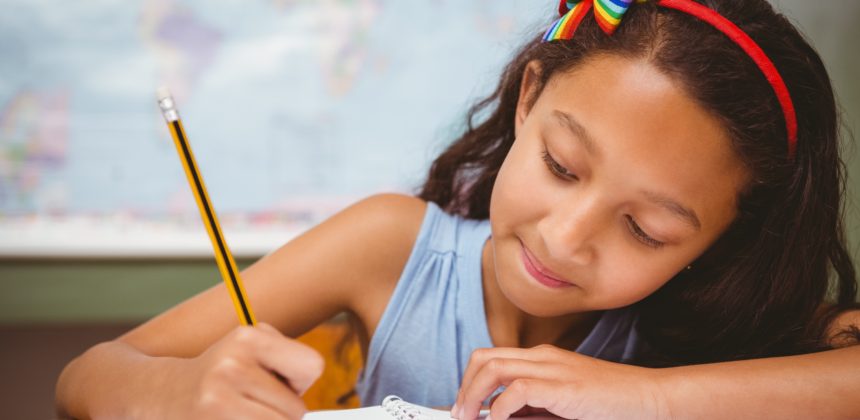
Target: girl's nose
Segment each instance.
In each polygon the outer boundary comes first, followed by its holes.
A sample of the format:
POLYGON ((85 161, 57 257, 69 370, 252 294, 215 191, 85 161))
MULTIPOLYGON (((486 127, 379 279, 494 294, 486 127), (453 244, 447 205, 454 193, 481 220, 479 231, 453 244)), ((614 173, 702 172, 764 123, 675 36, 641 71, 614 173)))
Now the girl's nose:
POLYGON ((600 205, 596 200, 581 195, 575 202, 557 207, 538 223, 538 231, 544 239, 550 257, 559 262, 564 262, 568 264, 584 266, 594 263, 597 256, 596 239, 601 230, 605 229, 605 223, 600 215, 600 205))

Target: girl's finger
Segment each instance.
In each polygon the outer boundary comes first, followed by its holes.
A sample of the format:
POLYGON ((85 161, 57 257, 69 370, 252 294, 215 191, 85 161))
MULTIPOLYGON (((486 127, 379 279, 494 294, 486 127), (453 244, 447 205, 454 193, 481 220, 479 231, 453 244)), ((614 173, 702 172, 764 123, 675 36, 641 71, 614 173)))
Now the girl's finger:
POLYGON ((462 386, 459 393, 458 406, 462 415, 461 420, 472 419, 476 418, 480 410, 482 402, 500 386, 507 386, 517 379, 562 380, 566 376, 570 379, 571 374, 566 372, 564 366, 551 362, 538 362, 529 360, 519 359, 493 358, 485 363, 474 375, 470 384, 462 386))
POLYGON ((245 404, 241 408, 237 408, 233 413, 224 417, 226 419, 248 419, 277 420, 300 420, 302 416, 294 417, 285 416, 277 412, 270 407, 264 405, 256 402, 250 402, 250 404, 245 404))
MULTIPOLYGON (((543 408, 538 408, 532 407, 528 405, 513 413, 512 417, 525 417, 539 415, 545 415, 549 414, 547 410, 543 408)), ((497 394, 492 397, 490 401, 489 406, 493 405, 500 394, 497 394)))
POLYGON ((246 398, 238 394, 225 394, 218 402, 217 407, 211 407, 204 408, 203 412, 196 412, 193 418, 222 419, 249 419, 280 420, 298 420, 302 417, 286 417, 271 408, 260 403, 246 398))
POLYGON ((563 414, 569 417, 571 413, 567 406, 561 407, 560 404, 569 404, 572 400, 572 395, 565 395, 568 388, 558 381, 535 379, 518 379, 511 382, 509 386, 496 398, 490 409, 490 417, 494 420, 506 420, 514 414, 524 409, 532 411, 536 409, 543 409, 557 415, 563 414))
POLYGON ((270 408, 282 416, 292 419, 300 419, 307 411, 303 401, 288 385, 284 383, 271 372, 259 368, 255 369, 244 369, 235 379, 240 392, 248 398, 270 408))
POLYGON ((483 367, 485 363, 493 358, 525 358, 525 350, 517 348, 483 348, 473 351, 471 355, 462 379, 460 389, 453 405, 451 414, 453 418, 458 418, 461 405, 462 395, 462 390, 468 387, 471 383, 475 374, 483 367))
POLYGON ((462 390, 470 387, 475 375, 481 370, 486 363, 495 358, 514 359, 518 359, 534 361, 555 361, 563 363, 565 358, 576 357, 576 353, 567 352, 552 346, 546 345, 542 345, 530 349, 510 348, 489 348, 479 349, 473 352, 471 356, 463 377, 456 401, 452 409, 452 417, 456 418, 459 414, 462 397, 462 390))
POLYGON ((254 338, 248 338, 254 351, 255 358, 265 367, 279 374, 286 379, 295 392, 300 395, 310 387, 322 373, 324 366, 324 360, 321 355, 310 347, 286 337, 269 325, 260 323, 254 328, 265 334, 252 334, 254 338))

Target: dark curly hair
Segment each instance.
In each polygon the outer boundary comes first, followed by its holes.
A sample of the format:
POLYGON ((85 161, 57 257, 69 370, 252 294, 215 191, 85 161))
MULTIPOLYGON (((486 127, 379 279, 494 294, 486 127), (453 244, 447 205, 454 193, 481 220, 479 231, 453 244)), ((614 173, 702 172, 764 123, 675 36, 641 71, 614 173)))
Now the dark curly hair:
MULTIPOLYGON (((845 246, 842 199, 845 189, 845 167, 839 155, 839 120, 831 82, 820 58, 803 36, 765 0, 698 0, 739 26, 764 50, 784 78, 797 111, 799 129, 796 159, 788 159, 785 119, 772 88, 754 62, 721 32, 692 16, 649 3, 632 5, 616 33, 607 37, 592 18, 584 19, 572 40, 543 43, 538 36, 522 47, 505 69, 495 91, 470 109, 465 132, 434 161, 419 196, 454 214, 474 219, 488 219, 491 190, 501 165, 513 143, 515 112, 524 70, 529 62, 537 59, 541 67, 538 93, 556 73, 568 71, 596 54, 609 54, 646 61, 676 81, 691 97, 720 120, 732 138, 734 151, 751 173, 751 180, 740 194, 738 218, 694 264, 636 306, 640 315, 638 330, 647 347, 638 363, 651 366, 665 366, 806 353, 831 348, 827 328, 841 312, 858 307, 855 269, 845 246)), ((858 342, 860 334, 855 328, 843 334, 858 342)))

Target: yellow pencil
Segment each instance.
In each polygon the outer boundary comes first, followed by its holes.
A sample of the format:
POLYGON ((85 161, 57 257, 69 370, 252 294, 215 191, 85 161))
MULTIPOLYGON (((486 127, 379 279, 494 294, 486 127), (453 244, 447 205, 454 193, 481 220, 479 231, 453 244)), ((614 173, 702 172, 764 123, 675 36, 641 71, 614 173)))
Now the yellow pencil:
POLYGON ((231 295, 236 310, 242 324, 252 326, 256 324, 254 316, 247 298, 233 257, 222 234, 215 210, 209 199, 203 179, 198 169, 189 143, 183 129, 175 103, 167 88, 158 88, 157 94, 159 106, 171 132, 177 151, 183 164, 187 179, 195 197, 201 216, 210 238, 221 275, 231 295))

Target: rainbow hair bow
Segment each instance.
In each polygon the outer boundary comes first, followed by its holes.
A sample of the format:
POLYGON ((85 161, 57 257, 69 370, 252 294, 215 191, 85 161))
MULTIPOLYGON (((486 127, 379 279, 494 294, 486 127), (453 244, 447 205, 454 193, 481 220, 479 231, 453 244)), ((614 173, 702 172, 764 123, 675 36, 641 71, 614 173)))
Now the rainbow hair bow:
MULTIPOLYGON (((611 35, 618 27, 624 14, 634 0, 581 0, 577 1, 561 0, 559 6, 559 13, 561 17, 546 33, 542 39, 546 42, 556 40, 569 40, 583 18, 593 6, 595 18, 599 26, 607 35, 611 35)), ((640 4, 646 0, 635 0, 640 4)))

